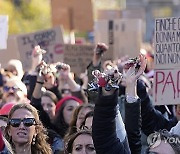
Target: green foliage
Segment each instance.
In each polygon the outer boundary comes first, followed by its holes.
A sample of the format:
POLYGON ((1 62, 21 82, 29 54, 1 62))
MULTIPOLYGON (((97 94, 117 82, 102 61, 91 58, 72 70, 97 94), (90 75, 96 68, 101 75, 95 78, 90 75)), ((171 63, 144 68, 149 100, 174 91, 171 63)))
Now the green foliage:
POLYGON ((1 0, 0 5, 0 14, 5 14, 9 16, 9 34, 15 34, 31 32, 38 30, 46 29, 51 27, 50 1, 48 0, 22 0, 20 6, 15 6, 12 2, 12 0, 1 0))

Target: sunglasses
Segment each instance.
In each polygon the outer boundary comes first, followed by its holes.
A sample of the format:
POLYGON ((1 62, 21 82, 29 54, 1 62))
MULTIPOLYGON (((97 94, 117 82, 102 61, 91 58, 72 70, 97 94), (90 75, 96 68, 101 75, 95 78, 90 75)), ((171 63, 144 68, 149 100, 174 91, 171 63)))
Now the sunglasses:
POLYGON ((20 90, 20 88, 13 86, 14 87, 4 86, 3 89, 4 91, 8 92, 9 90, 16 91, 20 90))
POLYGON ((22 121, 25 127, 29 127, 33 125, 37 125, 37 124, 34 118, 26 118, 22 119, 10 119, 8 124, 12 126, 13 127, 19 127, 21 123, 22 121))

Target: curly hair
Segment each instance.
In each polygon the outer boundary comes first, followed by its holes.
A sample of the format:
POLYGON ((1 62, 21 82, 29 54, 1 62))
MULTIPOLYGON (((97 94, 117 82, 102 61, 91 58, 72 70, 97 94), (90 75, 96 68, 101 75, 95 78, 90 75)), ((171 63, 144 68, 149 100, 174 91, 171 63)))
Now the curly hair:
MULTIPOLYGON (((31 149, 33 154, 51 154, 52 152, 52 151, 49 144, 47 142, 47 138, 48 138, 46 134, 47 131, 46 130, 43 126, 40 120, 39 121, 39 116, 37 111, 36 108, 35 109, 32 105, 25 103, 21 103, 23 104, 18 104, 13 107, 10 112, 8 116, 8 121, 10 120, 14 112, 19 109, 25 109, 31 112, 33 115, 37 124, 38 125, 35 125, 37 132, 35 143, 36 144, 31 144, 31 149)), ((12 146, 14 150, 14 145, 11 138, 8 133, 8 132, 10 125, 8 124, 5 131, 6 138, 12 146)))

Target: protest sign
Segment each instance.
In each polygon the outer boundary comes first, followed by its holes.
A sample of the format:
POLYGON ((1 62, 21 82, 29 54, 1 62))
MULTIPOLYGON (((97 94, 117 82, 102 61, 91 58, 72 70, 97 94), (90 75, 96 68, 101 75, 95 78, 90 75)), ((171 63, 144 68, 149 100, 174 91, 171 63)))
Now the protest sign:
POLYGON ((155 69, 154 80, 154 99, 155 105, 176 104, 180 104, 180 69, 162 69, 164 70, 157 69, 156 71, 155 69))
POLYGON ((64 55, 64 62, 70 65, 71 67, 71 71, 77 74, 85 72, 85 71, 87 67, 90 63, 92 60, 94 47, 96 46, 92 45, 79 45, 65 44, 63 48, 64 52, 63 51, 64 55))
POLYGON ((177 18, 173 17, 175 18, 170 18, 156 19, 155 28, 155 52, 155 67, 156 69, 161 68, 161 69, 163 68, 167 69, 168 68, 175 68, 180 66, 180 18, 177 18))
POLYGON ((0 15, 0 49, 6 49, 7 48, 7 44, 8 32, 8 16, 4 15, 0 15))
POLYGON ((170 18, 160 18, 155 20, 155 46, 154 63, 155 67, 154 82, 153 98, 156 105, 173 104, 180 104, 180 96, 179 98, 180 92, 180 18, 172 17, 170 18))
POLYGON ((67 30, 71 30, 88 31, 92 31, 93 29, 93 15, 92 2, 89 0, 82 0, 84 1, 78 0, 73 0, 69 1, 65 0, 53 0, 52 2, 51 0, 52 20, 53 26, 56 26, 63 25, 64 29, 67 30))
POLYGON ((109 50, 104 56, 105 59, 110 59, 115 60, 125 55, 129 55, 131 57, 135 57, 139 54, 142 41, 142 21, 139 19, 116 19, 112 20, 100 20, 95 23, 95 43, 102 42, 108 45, 109 46, 109 50))
POLYGON ((60 27, 55 27, 57 28, 47 29, 49 30, 38 31, 33 33, 25 34, 17 36, 18 47, 20 54, 20 58, 23 64, 24 71, 25 70, 29 70, 31 67, 32 59, 31 57, 33 48, 37 45, 40 45, 41 48, 47 51, 45 55, 43 55, 44 60, 48 63, 52 63, 60 61, 63 61, 63 54, 61 51, 61 44, 64 44, 62 31, 60 27))

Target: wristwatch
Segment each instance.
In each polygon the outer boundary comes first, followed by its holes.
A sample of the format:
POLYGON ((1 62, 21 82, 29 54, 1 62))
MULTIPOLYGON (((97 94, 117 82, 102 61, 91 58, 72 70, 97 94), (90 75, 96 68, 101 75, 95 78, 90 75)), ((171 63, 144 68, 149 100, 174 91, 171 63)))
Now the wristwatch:
POLYGON ((139 97, 135 96, 126 95, 126 99, 127 103, 133 103, 137 101, 139 99, 137 98, 139 97))

